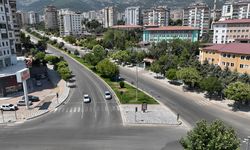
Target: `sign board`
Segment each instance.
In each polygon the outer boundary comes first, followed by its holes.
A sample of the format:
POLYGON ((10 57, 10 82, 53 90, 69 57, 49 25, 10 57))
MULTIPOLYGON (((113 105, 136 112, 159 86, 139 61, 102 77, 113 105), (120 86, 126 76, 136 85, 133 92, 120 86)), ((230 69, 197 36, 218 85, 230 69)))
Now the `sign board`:
POLYGON ((143 103, 142 106, 142 110, 144 113, 147 109, 147 103, 143 103))
POLYGON ((24 81, 25 81, 30 78, 30 72, 28 68, 24 68, 26 69, 23 69, 17 72, 16 74, 17 82, 20 83, 24 81))

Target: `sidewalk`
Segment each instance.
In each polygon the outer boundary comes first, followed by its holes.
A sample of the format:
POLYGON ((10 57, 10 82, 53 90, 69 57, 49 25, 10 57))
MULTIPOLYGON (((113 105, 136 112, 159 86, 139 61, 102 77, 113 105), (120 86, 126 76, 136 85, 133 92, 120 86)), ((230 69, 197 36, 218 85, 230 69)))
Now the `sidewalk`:
MULTIPOLYGON (((52 111, 66 100, 69 94, 70 88, 67 87, 65 81, 60 79, 59 75, 52 68, 51 70, 51 66, 48 66, 48 77, 50 81, 50 82, 46 80, 42 81, 44 85, 49 87, 51 88, 37 90, 39 91, 29 93, 29 95, 31 95, 38 96, 40 100, 39 102, 34 102, 32 106, 31 105, 29 110, 27 110, 25 106, 20 106, 18 110, 16 112, 14 111, 3 111, 3 114, 0 114, 0 122, 1 124, 6 123, 21 122, 25 122, 23 121, 33 119, 35 118, 45 114, 51 111, 52 111), (58 93, 58 98, 56 97, 56 93, 58 93)), ((19 99, 23 96, 18 96, 20 97, 15 97, 7 99, 2 99, 0 100, 0 104, 9 103, 16 104, 19 99)))
MULTIPOLYGON (((140 75, 155 81, 156 82, 160 83, 161 85, 166 87, 167 88, 176 92, 177 91, 185 95, 191 97, 189 96, 193 97, 193 101, 198 104, 201 105, 208 105, 212 106, 217 107, 226 111, 235 113, 239 115, 245 115, 250 116, 250 111, 243 111, 238 110, 236 111, 232 109, 234 108, 229 106, 233 106, 234 102, 233 100, 229 100, 227 99, 223 100, 219 100, 209 99, 205 97, 205 93, 203 92, 200 93, 188 91, 184 91, 183 88, 183 84, 182 86, 178 86, 170 84, 168 79, 164 78, 165 79, 156 79, 155 76, 157 76, 156 73, 146 70, 145 70, 142 68, 138 68, 138 72, 140 75)), ((121 68, 125 68, 135 72, 137 68, 133 67, 129 67, 126 66, 121 68)))

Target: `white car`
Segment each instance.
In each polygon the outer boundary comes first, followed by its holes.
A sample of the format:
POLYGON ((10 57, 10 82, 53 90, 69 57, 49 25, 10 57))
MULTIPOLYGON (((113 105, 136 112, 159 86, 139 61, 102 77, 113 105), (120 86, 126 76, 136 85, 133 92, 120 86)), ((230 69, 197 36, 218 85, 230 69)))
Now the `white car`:
POLYGON ((89 103, 91 100, 88 94, 85 94, 83 97, 83 102, 85 103, 89 103))
POLYGON ((106 100, 111 99, 112 99, 112 96, 110 92, 109 91, 105 91, 105 98, 106 100))
POLYGON ((12 111, 17 110, 17 106, 16 106, 12 104, 2 104, 0 107, 1 110, 6 111, 12 111))

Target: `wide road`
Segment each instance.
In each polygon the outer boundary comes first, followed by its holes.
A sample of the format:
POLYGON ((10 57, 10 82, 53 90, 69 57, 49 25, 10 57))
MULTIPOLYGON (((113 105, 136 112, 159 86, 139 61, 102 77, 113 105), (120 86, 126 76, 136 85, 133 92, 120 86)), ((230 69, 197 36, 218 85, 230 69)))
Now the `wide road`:
POLYGON ((122 123, 120 111, 115 100, 104 100, 104 91, 108 89, 97 77, 67 56, 48 46, 48 50, 59 56, 63 56, 69 64, 70 68, 75 75, 77 87, 71 90, 69 97, 66 104, 61 106, 57 110, 37 119, 13 126, 0 126, 0 149, 5 150, 11 150, 15 149, 22 150, 82 150, 141 150, 158 150, 171 149, 175 150, 181 149, 179 142, 180 137, 185 135, 187 130, 182 127, 177 127, 173 126, 167 127, 143 127, 123 126, 122 123), (83 103, 82 100, 83 94, 89 94, 93 100, 88 104, 83 103))
MULTIPOLYGON (((176 91, 170 87, 166 86, 160 82, 156 82, 143 74, 139 74, 138 83, 139 88, 144 90, 151 94, 158 99, 167 106, 177 113, 179 113, 182 119, 183 119, 192 126, 198 121, 202 119, 206 120, 211 121, 218 119, 222 120, 228 124, 236 129, 240 137, 240 138, 244 138, 250 135, 250 120, 249 116, 242 116, 233 112, 226 111, 216 106, 212 105, 201 105, 200 100, 196 98, 192 97, 188 97, 182 92, 176 91)), ((132 82, 136 83, 135 78, 136 80, 136 75, 134 71, 121 67, 120 66, 120 71, 121 77, 128 81, 128 82, 132 82)))

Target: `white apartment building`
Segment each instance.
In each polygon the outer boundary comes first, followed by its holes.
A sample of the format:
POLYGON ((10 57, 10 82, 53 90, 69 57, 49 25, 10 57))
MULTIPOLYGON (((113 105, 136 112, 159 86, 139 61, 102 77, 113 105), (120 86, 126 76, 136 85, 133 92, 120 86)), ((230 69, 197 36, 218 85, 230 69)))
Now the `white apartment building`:
POLYGON ((34 12, 35 11, 31 11, 27 13, 28 17, 28 24, 33 25, 39 23, 39 17, 38 13, 34 12))
POLYGON ((10 5, 9 2, 9 0, 0 0, 0 32, 1 30, 0 37, 0 70, 6 67, 11 66, 17 63, 16 57, 15 38, 14 29, 13 18, 10 5))
POLYGON ((213 39, 213 43, 222 44, 235 42, 236 40, 239 41, 248 41, 250 37, 250 19, 231 19, 233 20, 228 19, 228 20, 219 21, 214 23, 213 26, 214 32, 213 39))
POLYGON ((72 35, 77 36, 82 35, 83 31, 82 30, 82 24, 83 18, 82 14, 78 14, 74 12, 67 9, 62 9, 58 11, 58 18, 59 22, 60 36, 65 36, 72 35))
POLYGON ((183 24, 184 26, 188 26, 198 28, 200 29, 200 36, 202 36, 205 31, 209 30, 210 24, 210 8, 204 3, 194 3, 189 6, 190 7, 184 8, 183 13, 183 24))
POLYGON ((125 13, 125 24, 128 25, 140 25, 141 23, 141 10, 139 6, 137 7, 130 7, 126 8, 125 13))
POLYGON ((222 18, 225 19, 241 19, 250 18, 250 1, 248 0, 242 0, 240 1, 227 1, 222 7, 222 18))
POLYGON ((144 9, 143 16, 143 25, 149 25, 164 26, 168 26, 169 22, 170 14, 170 9, 168 7, 164 6, 157 6, 159 7, 155 7, 145 10, 144 9))
POLYGON ((16 6, 16 0, 9 0, 10 8, 11 14, 12 12, 13 27, 14 32, 15 36, 15 38, 16 50, 20 51, 21 49, 20 33, 20 27, 18 23, 18 18, 16 6))
POLYGON ((45 28, 48 29, 57 29, 58 27, 57 12, 57 10, 55 6, 50 6, 52 5, 45 7, 44 12, 44 16, 45 28))
POLYGON ((105 7, 103 10, 103 15, 104 13, 103 20, 103 24, 104 28, 108 28, 113 26, 117 24, 117 11, 115 7, 105 7))

